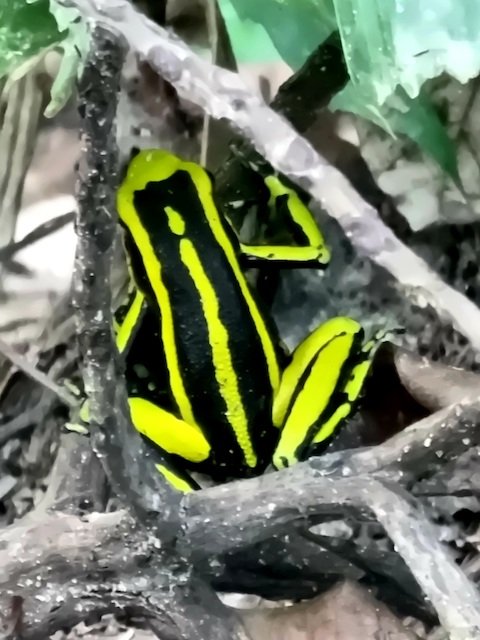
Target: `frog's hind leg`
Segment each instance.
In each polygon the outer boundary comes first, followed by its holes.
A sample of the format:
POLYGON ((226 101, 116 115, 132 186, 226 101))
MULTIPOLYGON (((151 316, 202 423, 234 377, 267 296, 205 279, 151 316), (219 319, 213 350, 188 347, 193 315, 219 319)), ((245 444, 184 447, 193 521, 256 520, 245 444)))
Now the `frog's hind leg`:
POLYGON ((166 452, 165 463, 156 464, 157 469, 173 487, 183 492, 187 492, 200 487, 193 481, 188 474, 174 465, 168 463, 168 455, 174 456, 191 463, 198 463, 206 461, 210 455, 210 445, 198 426, 193 426, 150 401, 141 397, 128 397, 132 422, 138 432, 156 445, 161 451, 166 452))
POLYGON ((313 446, 327 443, 335 431, 351 413, 353 405, 360 395, 365 378, 369 370, 374 347, 381 338, 375 339, 363 344, 363 330, 359 323, 347 317, 337 317, 329 320, 312 332, 294 351, 291 361, 284 371, 279 388, 274 398, 272 415, 274 424, 282 430, 273 458, 273 463, 276 468, 286 467, 306 457, 308 450, 313 446))

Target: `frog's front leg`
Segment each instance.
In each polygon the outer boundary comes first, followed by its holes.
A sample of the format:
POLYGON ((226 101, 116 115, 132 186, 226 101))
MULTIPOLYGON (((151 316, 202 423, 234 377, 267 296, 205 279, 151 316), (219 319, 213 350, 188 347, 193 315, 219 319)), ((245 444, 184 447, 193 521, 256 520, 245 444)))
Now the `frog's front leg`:
MULTIPOLYGON (((129 396, 128 401, 132 423, 138 432, 156 445, 161 451, 160 462, 155 463, 156 468, 174 488, 185 493, 201 488, 185 470, 171 460, 170 455, 192 463, 198 463, 207 460, 210 454, 210 445, 198 427, 194 427, 147 399, 137 396, 129 396)), ((68 431, 77 431, 88 435, 90 416, 88 399, 81 404, 78 416, 79 420, 68 424, 68 431)))
POLYGON ((276 469, 289 466, 307 457, 309 449, 316 446, 326 446, 334 433, 352 411, 352 406, 359 397, 370 365, 374 348, 378 341, 373 340, 363 345, 363 330, 357 321, 346 317, 337 317, 329 320, 312 332, 294 351, 291 361, 284 371, 278 390, 274 398, 272 416, 273 422, 281 431, 279 441, 273 456, 273 463, 276 469))
POLYGON ((252 245, 245 243, 241 243, 241 250, 247 265, 253 266, 257 264, 273 262, 282 266, 313 266, 317 268, 327 265, 330 259, 330 253, 323 236, 312 213, 295 190, 289 187, 277 176, 271 175, 264 179, 270 195, 268 205, 281 219, 297 245, 252 245))

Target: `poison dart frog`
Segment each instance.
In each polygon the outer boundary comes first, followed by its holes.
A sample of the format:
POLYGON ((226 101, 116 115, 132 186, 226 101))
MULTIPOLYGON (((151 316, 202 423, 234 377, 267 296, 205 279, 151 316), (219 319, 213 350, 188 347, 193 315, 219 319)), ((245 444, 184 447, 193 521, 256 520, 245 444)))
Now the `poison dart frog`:
POLYGON ((133 283, 128 300, 116 314, 115 330, 118 349, 124 356, 132 422, 138 431, 163 452, 165 462, 157 468, 174 487, 185 492, 199 487, 188 472, 200 471, 219 481, 261 474, 270 465, 277 469, 289 466, 324 447, 352 411, 361 393, 378 340, 365 341, 361 325, 349 317, 334 317, 315 329, 287 357, 280 347, 276 330, 245 276, 245 266, 268 264, 324 268, 331 257, 315 218, 295 190, 275 174, 264 178, 270 206, 287 211, 296 242, 295 246, 252 245, 241 242, 216 202, 212 178, 204 168, 160 149, 141 150, 131 161, 117 195, 117 206, 133 283))

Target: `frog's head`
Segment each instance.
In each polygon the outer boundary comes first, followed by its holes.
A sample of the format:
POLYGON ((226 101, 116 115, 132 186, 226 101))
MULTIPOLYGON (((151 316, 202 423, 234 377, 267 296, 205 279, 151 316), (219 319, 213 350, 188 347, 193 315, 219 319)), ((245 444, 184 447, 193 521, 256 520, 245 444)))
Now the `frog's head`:
POLYGON ((117 206, 120 219, 123 224, 128 227, 132 211, 132 206, 135 192, 144 191, 149 183, 160 183, 168 180, 178 172, 183 171, 189 175, 200 198, 205 197, 210 199, 212 191, 212 176, 198 164, 180 158, 167 150, 161 149, 142 149, 137 151, 130 161, 124 178, 117 193, 117 206))

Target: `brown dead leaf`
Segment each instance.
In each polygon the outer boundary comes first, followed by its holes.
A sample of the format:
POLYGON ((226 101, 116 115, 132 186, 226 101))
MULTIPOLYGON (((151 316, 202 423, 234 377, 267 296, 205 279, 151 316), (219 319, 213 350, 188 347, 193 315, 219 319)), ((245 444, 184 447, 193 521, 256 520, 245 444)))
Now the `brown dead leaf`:
POLYGON ((414 398, 430 411, 436 411, 445 407, 465 401, 472 401, 480 395, 480 376, 475 373, 429 360, 397 347, 394 353, 394 362, 400 379, 403 385, 414 398))
POLYGON ((252 640, 417 640, 417 636, 405 628, 392 612, 383 604, 379 602, 364 588, 354 583, 344 582, 321 596, 310 601, 287 607, 259 610, 242 614, 245 626, 252 640))

